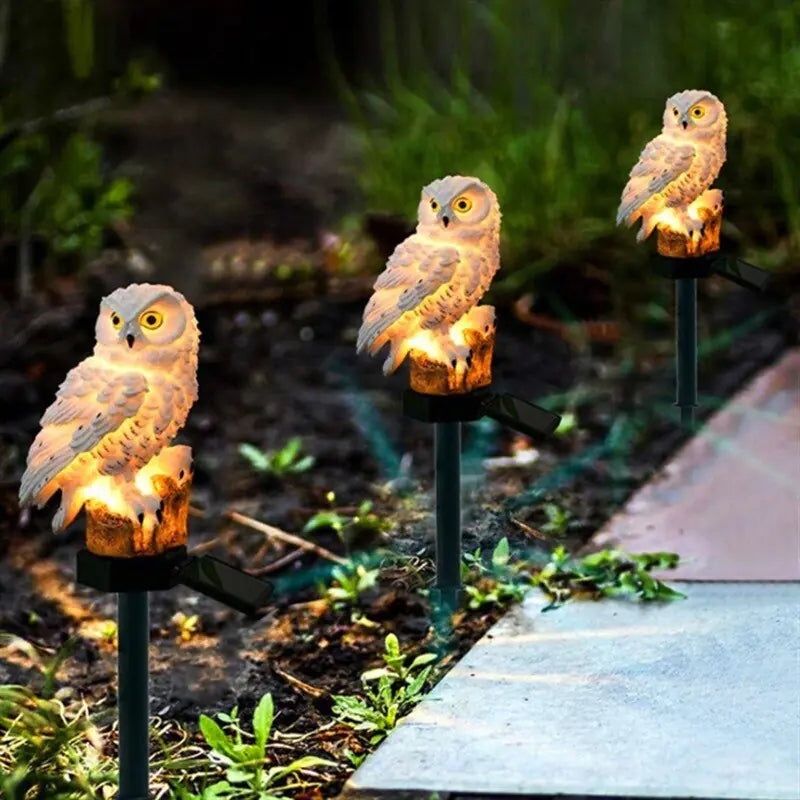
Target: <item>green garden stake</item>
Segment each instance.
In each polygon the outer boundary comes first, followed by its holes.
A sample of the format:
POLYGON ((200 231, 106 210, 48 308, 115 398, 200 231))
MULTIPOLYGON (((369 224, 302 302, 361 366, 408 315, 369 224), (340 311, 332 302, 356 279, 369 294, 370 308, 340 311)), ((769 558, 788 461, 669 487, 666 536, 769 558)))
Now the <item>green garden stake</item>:
POLYGON ((658 259, 655 264, 656 271, 675 281, 676 339, 676 404, 680 410, 681 425, 690 429, 694 427, 698 379, 697 280, 715 272, 750 288, 764 289, 768 275, 756 267, 720 254, 720 235, 723 207, 722 191, 711 189, 726 159, 727 114, 723 103, 709 91, 687 89, 668 98, 664 111, 662 132, 648 143, 635 166, 623 191, 617 215, 617 224, 625 223, 630 226, 641 220, 642 224, 636 240, 641 241, 657 230, 658 259))
POLYGON ((119 685, 118 699, 119 757, 119 800, 148 800, 149 796, 149 622, 149 598, 146 591, 119 593, 118 598, 118 663, 119 685))
POLYGON ((404 394, 404 411, 410 417, 434 424, 436 519, 436 575, 432 597, 435 616, 446 621, 461 602, 461 423, 491 416, 526 432, 525 427, 536 433, 553 431, 561 417, 515 398, 493 394, 489 389, 495 334, 495 308, 479 304, 500 265, 500 210, 497 198, 490 187, 476 177, 446 176, 423 187, 418 207, 418 224, 415 232, 397 246, 374 285, 374 293, 365 309, 356 350, 376 353, 389 344, 389 354, 383 366, 384 375, 394 372, 408 356, 410 363, 410 389, 404 394))
POLYGON ((695 409, 697 402, 698 361, 697 308, 697 278, 682 278, 675 280, 676 333, 676 403, 680 410, 681 425, 691 430, 694 425, 695 409))
POLYGON ((436 521, 436 574, 434 603, 450 614, 459 606, 461 585, 461 548, 462 525, 461 496, 461 421, 435 423, 434 428, 436 521))

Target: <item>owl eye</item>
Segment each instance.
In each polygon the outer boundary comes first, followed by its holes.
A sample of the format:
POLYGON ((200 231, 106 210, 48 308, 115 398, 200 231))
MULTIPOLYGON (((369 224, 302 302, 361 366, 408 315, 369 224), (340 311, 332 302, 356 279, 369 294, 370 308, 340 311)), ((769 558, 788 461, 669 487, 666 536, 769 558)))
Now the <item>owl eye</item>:
POLYGON ((122 327, 123 321, 119 315, 113 312, 111 316, 111 321, 113 328, 117 330, 122 327))
POLYGON ((677 107, 673 107, 673 113, 676 118, 679 114, 679 111, 677 107))
POLYGON ((694 118, 699 119, 703 117, 706 113, 704 108, 700 106, 696 106, 691 109, 691 114, 694 118))
POLYGON ((436 200, 431 200, 430 203, 431 209, 435 212, 439 209, 439 205, 436 200))
POLYGON ((454 205, 455 210, 461 213, 465 213, 469 211, 472 207, 472 203, 470 199, 464 196, 457 198, 453 205, 454 205))
POLYGON ((163 322, 163 315, 157 311, 152 309, 144 312, 140 315, 139 322, 142 327, 149 330, 154 330, 160 327, 163 322))

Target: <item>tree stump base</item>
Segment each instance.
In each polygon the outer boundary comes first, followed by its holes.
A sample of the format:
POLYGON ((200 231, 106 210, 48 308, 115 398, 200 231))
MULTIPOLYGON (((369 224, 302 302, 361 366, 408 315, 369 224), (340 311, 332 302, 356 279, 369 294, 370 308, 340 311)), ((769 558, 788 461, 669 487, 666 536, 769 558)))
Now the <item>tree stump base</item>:
POLYGON ((430 395, 441 395, 464 394, 490 385, 492 381, 491 371, 495 336, 495 328, 493 324, 488 330, 480 331, 467 328, 463 334, 465 341, 472 351, 472 359, 467 368, 459 370, 449 365, 433 359, 422 350, 411 350, 409 354, 410 364, 410 388, 419 393, 430 395))
POLYGON ((158 475, 152 478, 152 485, 162 501, 160 523, 151 531, 144 530, 141 523, 135 523, 128 518, 110 512, 105 505, 93 500, 87 501, 85 508, 87 517, 86 544, 88 550, 96 555, 126 558, 147 555, 158 555, 173 548, 186 545, 188 537, 188 512, 192 481, 188 479, 179 484, 170 477, 158 475))
POLYGON ((698 235, 688 236, 683 232, 661 227, 657 228, 657 250, 660 255, 673 258, 693 258, 720 250, 720 236, 723 208, 723 193, 717 189, 710 189, 703 193, 690 207, 689 218, 693 216, 704 225, 698 235))

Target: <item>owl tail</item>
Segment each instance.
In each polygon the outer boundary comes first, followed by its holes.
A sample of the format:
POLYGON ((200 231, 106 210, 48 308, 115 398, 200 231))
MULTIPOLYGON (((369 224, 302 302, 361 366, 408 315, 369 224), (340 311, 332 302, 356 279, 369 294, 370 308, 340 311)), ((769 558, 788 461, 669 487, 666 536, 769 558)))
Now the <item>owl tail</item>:
POLYGON ((391 341, 391 348, 388 356, 383 365, 382 370, 384 375, 388 375, 394 372, 402 363, 408 354, 409 348, 406 337, 399 337, 391 341))
POLYGON ((636 236, 637 242, 641 242, 651 235, 657 224, 656 219, 656 215, 642 216, 642 225, 636 236))
POLYGON ((80 489, 66 489, 62 487, 61 494, 61 500, 59 508, 53 518, 52 523, 52 528, 54 533, 58 533, 64 530, 75 518, 80 511, 84 504, 85 499, 80 489))

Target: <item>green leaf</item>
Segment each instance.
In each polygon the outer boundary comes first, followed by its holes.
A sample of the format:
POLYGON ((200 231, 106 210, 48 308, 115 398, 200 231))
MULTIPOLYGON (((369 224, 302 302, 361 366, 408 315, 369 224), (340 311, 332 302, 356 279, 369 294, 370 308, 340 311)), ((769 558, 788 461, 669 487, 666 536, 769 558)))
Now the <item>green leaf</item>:
POLYGON ((385 649, 388 656, 395 657, 400 656, 400 650, 398 638, 394 633, 389 633, 385 639, 385 649))
POLYGON ((507 566, 510 558, 510 547, 507 537, 503 537, 498 543, 495 548, 492 555, 492 564, 498 568, 507 566))
POLYGON ((346 521, 342 516, 335 512, 320 512, 311 517, 301 531, 307 533, 320 528, 331 528, 336 531, 340 531, 346 521))
POLYGON ((294 464, 291 470, 296 473, 301 473, 309 470, 315 465, 316 461, 314 456, 310 455, 306 455, 294 464))
POLYGON ((238 452, 249 461, 252 467, 258 471, 263 472, 268 471, 270 466, 269 461, 265 453, 253 445, 246 443, 241 443, 238 448, 238 452))
POLYGON ((409 683, 406 691, 409 698, 415 697, 422 689, 432 668, 429 666, 420 671, 420 673, 409 683))
POLYGON ((256 742, 261 752, 261 757, 263 757, 272 726, 274 711, 273 699, 270 693, 266 693, 259 702, 254 712, 253 719, 253 726, 256 742))
POLYGON ((361 674, 361 680, 367 682, 378 680, 382 677, 396 677, 394 672, 385 667, 368 670, 361 674))
POLYGON ((565 412, 561 417, 559 424, 553 433, 558 436, 565 436, 574 431, 577 427, 577 418, 575 414, 571 412, 565 412))
POLYGON ((434 653, 424 653, 415 657, 409 667, 409 671, 412 671, 419 667, 429 664, 437 660, 438 656, 434 653))
POLYGON ((209 747, 220 755, 231 758, 233 745, 219 725, 211 718, 202 713, 199 718, 199 727, 204 738, 209 747))
POLYGON ((288 775, 318 766, 336 766, 335 762, 314 756, 304 756, 284 766, 271 768, 267 772, 267 787, 275 782, 288 775))
POLYGON ((243 783, 251 780, 253 776, 251 771, 242 769, 238 767, 231 767, 226 770, 226 777, 228 782, 232 784, 239 783, 243 783))

